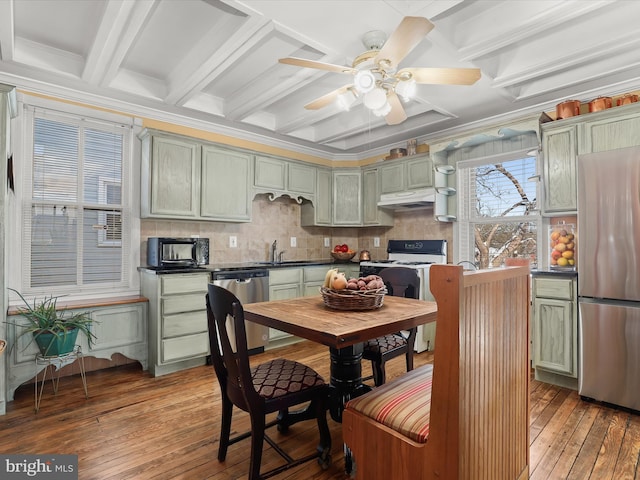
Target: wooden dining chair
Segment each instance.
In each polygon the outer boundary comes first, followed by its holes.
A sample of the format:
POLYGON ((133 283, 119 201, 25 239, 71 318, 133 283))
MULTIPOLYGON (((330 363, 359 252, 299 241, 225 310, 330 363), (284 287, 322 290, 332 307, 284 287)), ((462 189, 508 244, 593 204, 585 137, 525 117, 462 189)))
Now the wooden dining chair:
MULTIPOLYGON (((375 386, 380 386, 386 382, 385 362, 401 355, 405 355, 407 372, 413 370, 413 354, 417 328, 406 331, 398 332, 367 341, 364 345, 363 358, 371 361, 373 375, 362 379, 365 381, 373 378, 375 386)), ((380 270, 379 275, 385 284, 390 295, 419 299, 420 280, 416 270, 404 267, 391 267, 380 270)))
POLYGON ((230 291, 209 283, 206 303, 211 359, 219 382, 222 399, 221 431, 218 458, 221 462, 225 460, 228 446, 251 436, 251 448, 248 480, 262 479, 316 458, 324 470, 331 464, 331 438, 326 416, 328 406, 329 388, 320 375, 308 366, 287 359, 275 359, 251 368, 248 353, 243 306, 240 301, 230 291), (316 418, 321 441, 314 453, 298 459, 293 459, 273 440, 265 434, 265 429, 276 425, 281 433, 285 433, 294 422, 316 418), (287 463, 260 475, 260 468, 264 440, 285 459, 287 463), (251 431, 230 438, 233 405, 250 414, 251 431), (306 410, 289 414, 289 408, 310 401, 306 410), (275 420, 267 422, 266 415, 275 412, 280 412, 275 420), (235 330, 235 343, 231 341, 230 328, 235 330))

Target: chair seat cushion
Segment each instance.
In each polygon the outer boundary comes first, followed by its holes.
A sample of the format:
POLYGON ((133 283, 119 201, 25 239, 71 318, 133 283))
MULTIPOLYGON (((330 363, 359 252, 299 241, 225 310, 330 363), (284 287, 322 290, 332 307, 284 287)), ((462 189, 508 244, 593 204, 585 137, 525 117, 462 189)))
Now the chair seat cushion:
POLYGON ((405 374, 400 377, 348 402, 346 408, 359 412, 419 443, 425 443, 428 439, 433 369, 433 365, 426 365, 405 374))
POLYGON ((259 395, 265 398, 276 398, 287 394, 301 391, 312 387, 324 385, 324 379, 313 369, 303 364, 293 361, 285 359, 276 359, 251 368, 253 383, 255 389, 259 395))
POLYGON ((364 345, 364 350, 367 351, 384 354, 384 353, 397 348, 407 345, 407 341, 402 335, 398 334, 391 334, 382 336, 372 340, 367 341, 364 345))

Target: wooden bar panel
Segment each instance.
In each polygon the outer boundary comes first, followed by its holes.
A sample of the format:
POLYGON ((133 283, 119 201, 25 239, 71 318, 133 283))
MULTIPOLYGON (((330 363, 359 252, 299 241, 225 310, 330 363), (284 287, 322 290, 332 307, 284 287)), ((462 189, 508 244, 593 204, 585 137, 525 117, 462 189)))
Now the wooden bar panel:
POLYGON ((426 444, 418 444, 347 407, 343 414, 343 432, 345 441, 355 455, 357 479, 432 480, 522 480, 529 476, 529 329, 530 281, 528 265, 464 273, 461 266, 435 265, 430 268, 430 285, 438 306, 436 325, 438 341, 434 354, 434 369, 430 416, 430 433, 426 444), (383 445, 387 453, 382 455, 383 445))

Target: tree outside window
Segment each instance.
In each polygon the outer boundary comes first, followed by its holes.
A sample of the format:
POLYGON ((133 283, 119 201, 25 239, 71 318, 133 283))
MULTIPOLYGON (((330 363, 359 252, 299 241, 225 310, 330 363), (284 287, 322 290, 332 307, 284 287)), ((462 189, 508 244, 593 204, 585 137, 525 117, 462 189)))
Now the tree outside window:
POLYGON ((523 257, 529 259, 534 266, 537 262, 537 237, 540 226, 540 218, 537 208, 536 183, 527 180, 536 174, 536 158, 528 156, 520 159, 482 165, 468 168, 470 193, 469 198, 471 200, 469 226, 473 236, 474 254, 474 261, 478 268, 489 268, 502 266, 507 257, 523 257))

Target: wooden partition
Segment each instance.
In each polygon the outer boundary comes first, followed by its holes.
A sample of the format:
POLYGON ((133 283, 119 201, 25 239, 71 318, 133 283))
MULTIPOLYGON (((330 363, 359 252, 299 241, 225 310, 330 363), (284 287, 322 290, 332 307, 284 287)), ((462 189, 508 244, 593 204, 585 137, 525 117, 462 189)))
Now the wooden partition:
POLYGON ((528 345, 530 292, 529 267, 522 266, 467 272, 457 265, 433 265, 430 270, 430 285, 438 306, 436 329, 438 341, 435 351, 429 437, 425 444, 418 444, 382 425, 347 408, 343 415, 343 430, 346 442, 353 452, 357 479, 458 480, 525 480, 529 474, 529 364, 528 345), (382 448, 386 449, 386 455, 374 454, 382 448))

